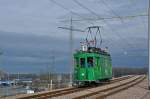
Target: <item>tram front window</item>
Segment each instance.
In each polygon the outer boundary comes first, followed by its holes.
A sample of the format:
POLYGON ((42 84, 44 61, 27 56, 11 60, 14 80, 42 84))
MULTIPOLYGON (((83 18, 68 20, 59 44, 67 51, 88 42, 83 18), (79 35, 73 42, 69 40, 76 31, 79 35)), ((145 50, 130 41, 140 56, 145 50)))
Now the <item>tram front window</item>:
POLYGON ((87 59, 87 63, 88 67, 93 67, 94 66, 93 61, 93 57, 88 57, 87 59))
POLYGON ((80 63, 81 67, 85 67, 85 58, 80 58, 80 63))

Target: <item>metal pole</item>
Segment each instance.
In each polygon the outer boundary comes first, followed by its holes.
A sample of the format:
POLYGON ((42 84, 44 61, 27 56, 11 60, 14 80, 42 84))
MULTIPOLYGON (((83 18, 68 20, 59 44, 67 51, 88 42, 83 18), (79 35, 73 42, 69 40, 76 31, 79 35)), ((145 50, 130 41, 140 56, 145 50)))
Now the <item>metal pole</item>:
POLYGON ((50 66, 48 64, 46 67, 47 72, 46 76, 47 74, 47 85, 49 91, 50 78, 50 66))
POLYGON ((51 82, 51 85, 50 89, 52 90, 53 87, 52 86, 53 86, 52 83, 55 79, 55 74, 54 76, 55 72, 54 74, 55 62, 55 53, 53 49, 52 51, 52 55, 51 59, 52 57, 51 65, 51 69, 50 67, 51 71, 51 80, 50 78, 51 82))
POLYGON ((63 29, 70 30, 69 40, 70 42, 69 41, 70 53, 70 61, 69 59, 70 63, 69 61, 70 69, 70 76, 69 74, 70 78, 69 77, 70 80, 70 86, 72 86, 73 76, 74 75, 72 75, 74 71, 73 66, 73 43, 74 45, 73 38, 73 31, 84 32, 86 31, 78 29, 73 28, 72 22, 73 24, 72 16, 70 22, 70 27, 69 28, 67 27, 57 27, 63 29))
POLYGON ((17 77, 18 81, 17 84, 19 83, 20 79, 19 71, 17 77))
MULTIPOLYGON (((1 65, 1 55, 3 54, 1 50, 0 51, 0 67, 1 65)), ((3 77, 0 77, 0 81, 2 78, 3 77)))
POLYGON ((50 90, 54 89, 53 88, 53 81, 51 79, 50 84, 50 90))
POLYGON ((47 66, 48 74, 48 89, 52 90, 51 89, 51 86, 50 88, 52 78, 53 76, 53 75, 54 62, 55 58, 54 60, 55 56, 54 58, 54 53, 52 49, 51 54, 53 56, 50 57, 51 61, 51 63, 47 66))
POLYGON ((70 86, 72 86, 72 78, 73 64, 73 37, 72 28, 73 30, 72 21, 72 17, 71 15, 70 26, 70 86))
POLYGON ((149 69, 148 74, 148 88, 150 91, 150 0, 149 1, 148 14, 148 55, 149 53, 148 59, 149 63, 147 64, 149 65, 148 68, 149 68, 148 71, 149 69))
POLYGON ((55 68, 55 52, 56 51, 52 50, 52 64, 51 67, 52 65, 51 69, 53 75, 54 74, 55 68))

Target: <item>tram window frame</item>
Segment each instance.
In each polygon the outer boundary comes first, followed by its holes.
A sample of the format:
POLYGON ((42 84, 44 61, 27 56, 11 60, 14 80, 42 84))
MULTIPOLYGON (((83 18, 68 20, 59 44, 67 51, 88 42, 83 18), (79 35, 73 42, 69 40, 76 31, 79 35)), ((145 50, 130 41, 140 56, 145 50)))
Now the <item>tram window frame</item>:
POLYGON ((82 67, 86 67, 86 62, 85 58, 80 58, 80 66, 82 67))
POLYGON ((96 63, 95 61, 96 66, 99 66, 100 64, 99 60, 100 62, 100 57, 96 57, 96 63))
POLYGON ((87 67, 94 67, 94 58, 92 57, 87 57, 87 67), (90 64, 90 62, 91 62, 91 63, 90 64))
POLYGON ((79 58, 76 57, 74 61, 75 66, 78 67, 79 67, 79 58))

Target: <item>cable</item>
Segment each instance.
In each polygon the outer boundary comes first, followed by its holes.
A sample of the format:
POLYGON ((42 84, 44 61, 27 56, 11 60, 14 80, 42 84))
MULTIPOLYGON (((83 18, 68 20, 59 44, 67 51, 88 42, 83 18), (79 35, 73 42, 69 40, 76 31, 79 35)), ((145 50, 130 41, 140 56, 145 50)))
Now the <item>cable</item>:
MULTIPOLYGON (((118 17, 106 18, 102 18, 98 16, 100 15, 96 14, 97 17, 98 15, 97 19, 86 18, 82 18, 82 20, 72 20, 75 21, 80 21, 84 20, 87 21, 92 20, 90 21, 95 20, 101 20, 112 19, 116 19, 120 17, 116 16, 118 17)), ((84 17, 79 14, 70 10, 64 6, 59 3, 57 3, 57 2, 53 0, 48 0, 50 1, 54 3, 64 9, 75 15, 82 17, 84 17), (53 1, 54 1, 55 2, 53 2, 53 1)), ((137 15, 127 16, 121 17, 125 19, 128 18, 126 19, 138 17, 141 16, 139 17, 146 16, 148 15, 144 15, 140 14, 142 15, 137 15)), ((93 10, 92 13, 90 9, 86 8, 87 9, 90 11, 90 13, 94 14, 94 16, 95 14, 95 12, 93 13, 93 10)), ((106 24, 106 23, 105 22, 105 24, 106 24)), ((112 38, 112 40, 113 40, 113 39, 112 38)), ((111 42, 111 41, 110 40, 110 42, 111 42)), ((111 45, 112 45, 112 44, 111 43, 111 45)), ((115 45, 116 45, 116 44, 115 43, 115 45)), ((123 50, 124 50, 124 49, 123 48, 123 50)))
POLYGON ((147 28, 147 27, 143 19, 141 19, 143 26, 143 28, 147 28))
MULTIPOLYGON (((98 0, 101 1, 109 10, 110 8, 111 12, 119 18, 120 18, 123 25, 124 22, 120 16, 106 3, 106 0, 98 0)), ((143 22, 142 21, 142 23, 143 23, 143 22)))
POLYGON ((102 44, 102 39, 103 41, 101 33, 99 28, 98 27, 98 32, 101 40, 100 41, 100 47, 102 44))
POLYGON ((120 19, 123 24, 123 19, 111 8, 105 1, 107 0, 98 0, 100 1, 109 9, 110 9, 111 12, 120 19))
POLYGON ((91 38, 91 40, 94 40, 93 36, 91 32, 91 28, 88 28, 87 33, 86 40, 88 40, 88 37, 91 38), (90 34, 90 37, 89 36, 90 34))
MULTIPOLYGON (((139 17, 145 17, 149 15, 145 14, 137 14, 139 15, 134 15, 124 16, 120 16, 122 20, 123 19, 131 19, 139 17)), ((104 17, 100 19, 98 18, 93 18, 95 19, 90 18, 87 20, 92 21, 96 21, 105 20, 109 20, 118 19, 120 17, 115 17, 117 16, 113 17, 104 17)), ((85 19, 74 19, 72 21, 88 21, 85 19)), ((62 22, 70 21, 71 20, 63 20, 62 22)))
MULTIPOLYGON (((94 15, 99 16, 99 15, 91 10, 87 7, 83 5, 79 2, 77 0, 73 0, 74 2, 80 6, 88 11, 94 15)), ((101 19, 104 19, 100 17, 98 17, 101 19)))
MULTIPOLYGON (((99 15, 88 8, 82 4, 77 0, 73 0, 74 2, 80 6, 88 11, 92 14, 96 16, 101 19, 102 19, 99 15)), ((125 41, 126 41, 128 46, 132 47, 133 46, 129 43, 128 42, 126 39, 122 38, 118 32, 111 28, 110 24, 105 20, 101 20, 112 30, 110 31, 115 31, 116 34, 117 32, 118 37, 125 41)))
MULTIPOLYGON (((80 6, 89 11, 93 14, 97 16, 99 18, 100 18, 99 15, 94 12, 88 8, 84 6, 81 5, 83 4, 81 4, 76 0, 78 2, 80 6)), ((109 23, 108 23, 104 20, 103 20, 105 24, 107 24, 111 30, 113 30, 110 25, 109 23)), ((117 33, 119 32, 116 32, 119 38, 123 40, 127 40, 123 38, 117 33)), ((128 46, 132 46, 131 47, 133 46, 129 43, 127 42, 129 41, 126 41, 128 46)), ((123 48, 123 52, 124 50, 126 48, 123 48)), ((118 43, 118 42, 117 41, 117 43, 118 43)), ((74 0, 74 1, 75 1, 75 0, 74 0)))
MULTIPOLYGON (((57 2, 54 0, 49 0, 49 1, 62 8, 68 11, 73 14, 82 18, 85 19, 89 19, 84 17, 84 18, 82 17, 84 16, 82 16, 79 14, 71 10, 70 10, 61 4, 57 2)), ((92 23, 88 21, 87 20, 88 23, 92 24, 94 23, 92 23)))
MULTIPOLYGON (((113 39, 112 38, 111 36, 109 39, 107 39, 109 41, 107 42, 109 44, 109 48, 111 46, 113 47, 113 46, 119 47, 117 46, 117 44, 114 44, 114 42, 119 43, 113 39)), ((125 50, 126 48, 123 47, 120 47, 120 50, 122 50, 122 52, 125 52, 125 50)), ((105 29, 105 31, 103 31, 104 34, 107 34, 107 30, 105 29), (105 31, 106 31, 106 32, 105 31)))

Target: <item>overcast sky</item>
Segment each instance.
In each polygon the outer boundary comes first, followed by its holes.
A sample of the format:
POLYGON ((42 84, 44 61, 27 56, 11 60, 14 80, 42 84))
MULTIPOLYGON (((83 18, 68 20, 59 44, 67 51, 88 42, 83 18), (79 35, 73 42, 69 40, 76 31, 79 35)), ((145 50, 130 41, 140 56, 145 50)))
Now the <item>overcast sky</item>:
MULTIPOLYGON (((69 72, 70 67, 69 64, 69 30, 64 30, 57 28, 60 26, 67 27, 71 26, 70 25, 69 21, 72 15, 73 20, 77 20, 78 19, 83 21, 73 21, 73 26, 75 28, 84 30, 87 26, 97 25, 102 26, 101 32, 103 40, 102 47, 108 46, 110 52, 112 56, 112 60, 113 66, 122 66, 143 67, 147 66, 148 62, 147 49, 147 37, 148 33, 147 22, 147 16, 142 16, 133 18, 119 19, 100 20, 94 21, 96 20, 88 21, 84 19, 90 18, 93 19, 111 17, 125 16, 140 15, 147 14, 148 4, 148 0, 0 0, 0 50, 4 53, 0 57, 0 69, 7 71, 7 72, 16 73, 20 72, 25 73, 29 73, 33 72, 35 73, 44 72, 48 70, 52 64, 52 56, 55 56, 55 66, 49 71, 62 72, 69 72)), ((74 50, 80 48, 80 43, 85 37, 87 33, 74 32, 74 50)))

